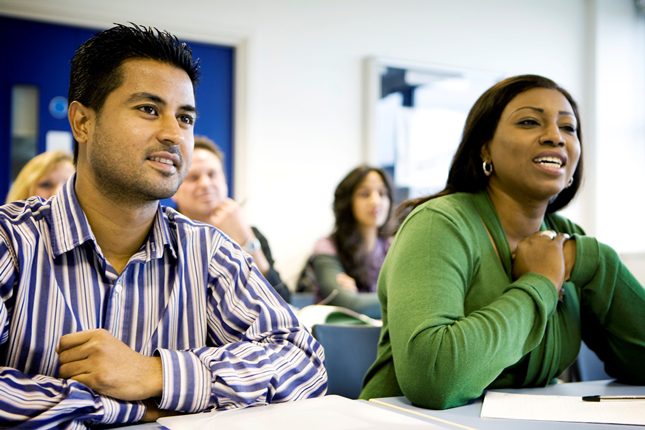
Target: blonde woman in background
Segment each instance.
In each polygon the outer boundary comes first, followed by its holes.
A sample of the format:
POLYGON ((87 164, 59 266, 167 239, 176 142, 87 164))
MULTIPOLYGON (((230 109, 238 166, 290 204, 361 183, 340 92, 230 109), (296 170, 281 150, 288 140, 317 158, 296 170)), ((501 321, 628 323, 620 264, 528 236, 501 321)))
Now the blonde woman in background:
POLYGON ((56 193, 58 190, 74 172, 74 167, 72 155, 64 151, 57 150, 44 152, 32 158, 21 170, 16 179, 13 183, 7 195, 6 203, 26 199, 32 196, 38 196, 47 199, 56 193))

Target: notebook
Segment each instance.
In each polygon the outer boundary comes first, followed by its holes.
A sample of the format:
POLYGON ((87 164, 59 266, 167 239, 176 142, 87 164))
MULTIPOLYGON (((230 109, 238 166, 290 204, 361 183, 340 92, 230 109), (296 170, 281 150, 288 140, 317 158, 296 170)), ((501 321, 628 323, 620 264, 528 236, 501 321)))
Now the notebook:
POLYGON ((263 429, 290 430, 387 430, 446 429, 415 418, 360 400, 351 400, 334 394, 322 397, 298 401, 224 411, 213 411, 204 413, 160 418, 158 423, 172 430, 216 429, 237 430, 263 429))

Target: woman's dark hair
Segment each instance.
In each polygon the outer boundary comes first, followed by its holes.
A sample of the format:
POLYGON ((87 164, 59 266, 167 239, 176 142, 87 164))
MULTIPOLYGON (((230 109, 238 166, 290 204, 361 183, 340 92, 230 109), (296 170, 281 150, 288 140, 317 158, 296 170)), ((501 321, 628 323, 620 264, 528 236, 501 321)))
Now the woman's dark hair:
POLYGON ((547 213, 552 213, 566 206, 575 196, 581 184, 583 171, 582 142, 582 137, 579 113, 576 102, 568 92, 550 79, 537 75, 520 75, 502 80, 483 93, 474 104, 467 117, 460 144, 453 158, 446 184, 443 190, 435 194, 405 201, 397 208, 397 217, 400 222, 417 206, 433 198, 458 192, 466 192, 475 193, 486 189, 488 184, 488 178, 484 173, 482 167, 481 148, 492 139, 503 111, 510 101, 520 94, 529 90, 537 88, 553 89, 562 93, 571 105, 578 124, 576 133, 581 146, 580 158, 572 179, 571 185, 564 189, 548 204, 547 213))
POLYGON ((358 187, 370 172, 375 172, 380 175, 386 187, 390 204, 386 221, 378 230, 378 237, 387 239, 392 233, 391 220, 393 201, 393 188, 388 174, 382 169, 366 165, 362 165, 355 168, 346 175, 337 186, 334 195, 333 209, 335 217, 335 227, 331 235, 332 240, 336 247, 341 264, 348 275, 355 279, 359 291, 369 291, 367 276, 366 251, 363 247, 363 238, 358 227, 353 210, 353 198, 358 187))
MULTIPOLYGON (((190 47, 169 33, 155 28, 136 25, 131 23, 130 27, 120 24, 94 35, 77 49, 71 61, 70 83, 68 93, 69 102, 77 101, 99 113, 109 94, 121 85, 123 77, 120 67, 125 60, 138 58, 151 59, 166 63, 186 71, 195 89, 199 76, 199 63, 193 59, 190 47)), ((78 144, 74 146, 74 162, 78 155, 78 144)))

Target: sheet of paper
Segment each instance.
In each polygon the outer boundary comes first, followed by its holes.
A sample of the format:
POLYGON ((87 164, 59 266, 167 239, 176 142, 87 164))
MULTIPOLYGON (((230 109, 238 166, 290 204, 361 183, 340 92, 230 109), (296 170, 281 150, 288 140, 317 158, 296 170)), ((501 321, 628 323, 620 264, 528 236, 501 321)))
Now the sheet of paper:
POLYGON ((493 391, 488 391, 485 396, 481 411, 481 418, 498 418, 574 422, 618 424, 645 425, 645 400, 606 401, 596 402, 584 402, 580 396, 567 396, 516 394, 493 391))
POLYGON ((206 413, 160 418, 158 423, 172 430, 216 429, 237 430, 247 429, 312 430, 393 430, 423 430, 441 429, 422 420, 414 418, 373 405, 363 401, 352 400, 339 396, 331 395, 319 398, 227 411, 213 411, 206 413))

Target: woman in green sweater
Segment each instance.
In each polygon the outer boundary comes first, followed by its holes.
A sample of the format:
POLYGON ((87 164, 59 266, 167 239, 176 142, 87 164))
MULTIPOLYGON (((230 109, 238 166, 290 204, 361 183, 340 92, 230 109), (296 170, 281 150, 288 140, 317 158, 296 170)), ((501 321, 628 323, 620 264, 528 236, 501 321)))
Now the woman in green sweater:
POLYGON ((445 189, 436 195, 408 202, 407 213, 382 268, 378 285, 384 323, 376 361, 366 375, 362 398, 405 395, 414 405, 438 409, 460 406, 482 395, 486 388, 545 386, 576 360, 582 338, 605 363, 606 372, 624 382, 645 385, 645 291, 611 248, 586 235, 580 227, 555 212, 572 201, 581 183, 582 169, 580 121, 577 106, 569 93, 547 78, 525 74, 503 80, 485 92, 470 110, 459 147, 453 161, 445 189))

